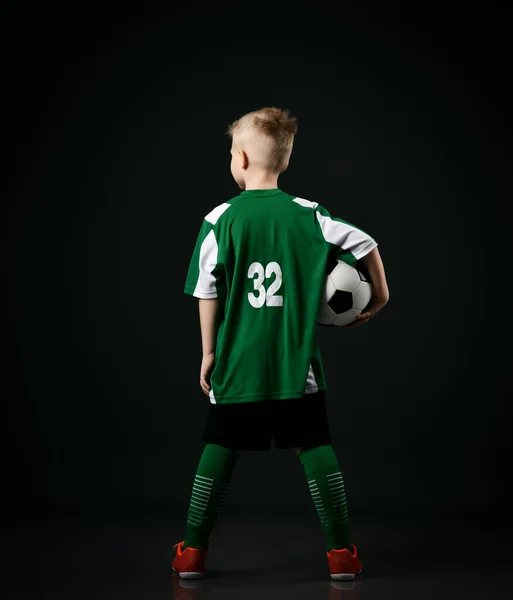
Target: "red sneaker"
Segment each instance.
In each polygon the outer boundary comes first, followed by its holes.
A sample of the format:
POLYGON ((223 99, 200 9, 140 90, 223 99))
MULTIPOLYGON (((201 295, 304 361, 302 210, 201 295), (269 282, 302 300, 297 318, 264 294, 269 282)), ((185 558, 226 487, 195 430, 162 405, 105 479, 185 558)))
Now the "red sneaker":
POLYGON ((351 543, 352 551, 351 553, 348 549, 333 549, 327 552, 330 574, 332 579, 345 581, 354 579, 356 575, 360 573, 362 569, 362 565, 358 557, 357 549, 355 545, 351 543))
POLYGON ((179 574, 180 578, 185 579, 198 579, 203 578, 205 569, 204 567, 206 556, 206 551, 196 548, 188 547, 184 550, 183 548, 184 540, 172 546, 176 550, 176 554, 172 564, 173 571, 179 574))

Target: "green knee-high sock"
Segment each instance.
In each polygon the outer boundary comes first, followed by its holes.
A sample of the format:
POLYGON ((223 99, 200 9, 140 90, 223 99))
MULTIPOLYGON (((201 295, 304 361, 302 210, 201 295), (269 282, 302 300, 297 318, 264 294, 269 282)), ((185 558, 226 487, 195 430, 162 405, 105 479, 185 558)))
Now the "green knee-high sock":
POLYGON ((331 444, 301 450, 298 455, 304 468, 309 487, 326 540, 326 550, 350 548, 347 505, 344 484, 339 465, 331 444))
POLYGON ((239 456, 236 450, 231 449, 215 444, 206 444, 197 468, 192 491, 188 513, 184 546, 207 550, 209 545, 209 537, 215 525, 220 509, 228 488, 233 469, 239 456))

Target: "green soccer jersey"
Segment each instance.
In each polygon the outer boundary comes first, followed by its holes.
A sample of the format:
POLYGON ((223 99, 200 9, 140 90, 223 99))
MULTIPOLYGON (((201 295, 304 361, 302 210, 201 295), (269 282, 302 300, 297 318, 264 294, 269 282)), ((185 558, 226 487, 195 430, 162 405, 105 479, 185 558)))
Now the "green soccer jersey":
POLYGON ((198 298, 219 298, 219 314, 215 353, 215 365, 211 375, 210 403, 226 404, 295 398, 327 388, 316 334, 317 316, 325 284, 328 259, 335 257, 351 265, 371 251, 378 243, 367 233, 342 219, 334 217, 320 204, 287 194, 277 189, 248 190, 214 208, 203 220, 187 274, 184 292, 198 298))

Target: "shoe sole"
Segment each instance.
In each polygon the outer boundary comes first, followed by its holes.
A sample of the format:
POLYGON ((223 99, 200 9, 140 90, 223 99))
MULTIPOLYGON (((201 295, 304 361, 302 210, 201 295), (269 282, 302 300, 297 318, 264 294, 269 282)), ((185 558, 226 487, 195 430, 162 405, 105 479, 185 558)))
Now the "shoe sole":
POLYGON ((200 579, 204 577, 204 573, 200 572, 181 572, 177 571, 173 566, 172 569, 173 571, 178 574, 181 579, 200 579))
POLYGON ((355 576, 361 574, 361 569, 358 573, 354 574, 339 573, 335 574, 331 574, 331 579, 337 581, 351 581, 355 579, 355 576))

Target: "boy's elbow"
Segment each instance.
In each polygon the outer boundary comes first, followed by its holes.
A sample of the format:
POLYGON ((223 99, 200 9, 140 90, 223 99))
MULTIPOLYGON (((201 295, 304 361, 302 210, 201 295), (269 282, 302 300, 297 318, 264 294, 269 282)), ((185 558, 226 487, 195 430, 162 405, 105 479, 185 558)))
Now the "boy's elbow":
POLYGON ((380 281, 373 281, 371 285, 372 285, 372 296, 374 300, 380 304, 384 305, 388 303, 390 296, 388 286, 384 283, 380 281))
POLYGON ((389 292, 388 291, 383 291, 376 294, 375 295, 376 300, 380 303, 380 304, 385 305, 389 302, 390 296, 389 292))

